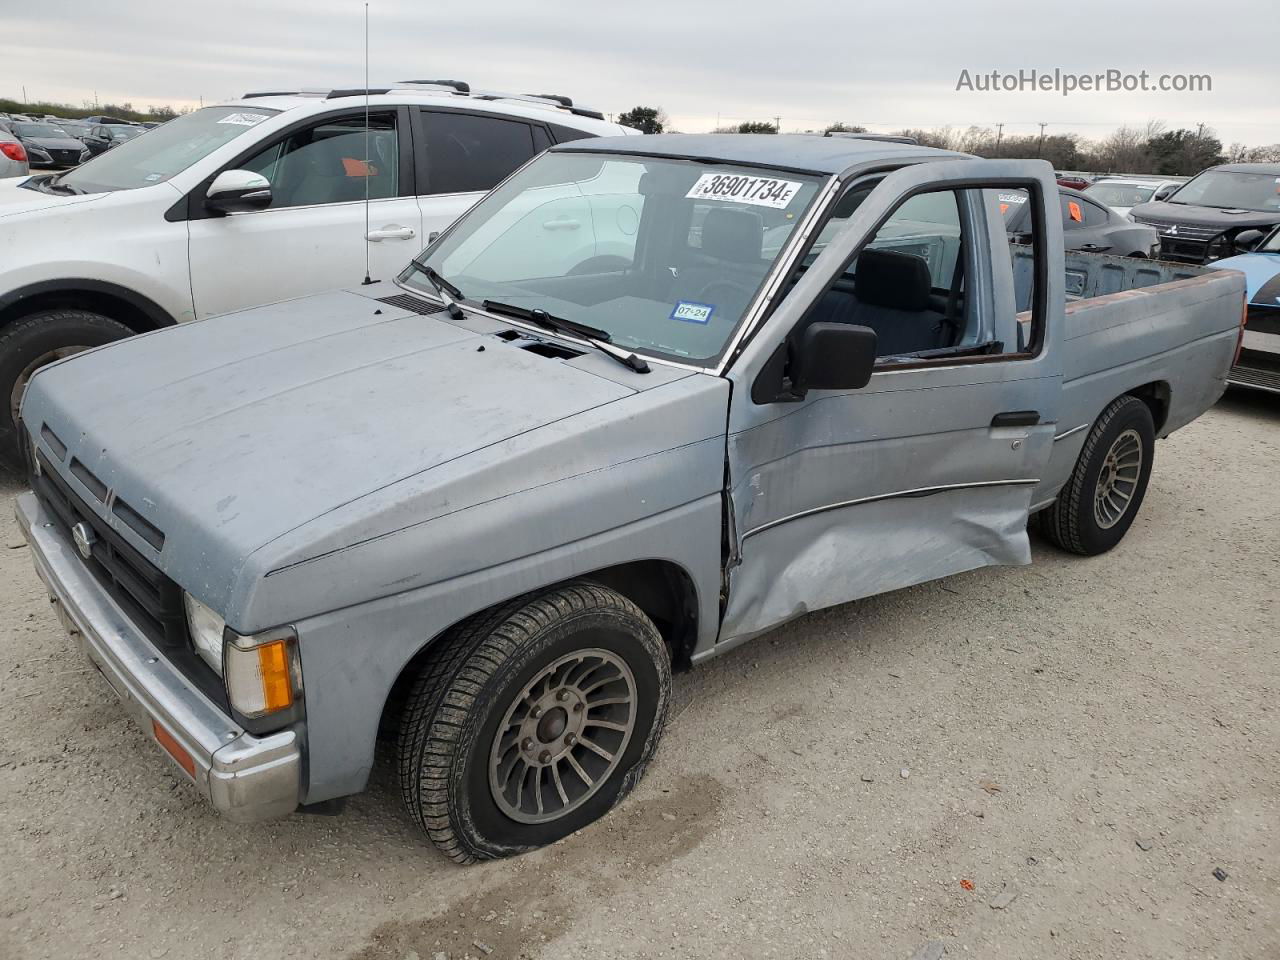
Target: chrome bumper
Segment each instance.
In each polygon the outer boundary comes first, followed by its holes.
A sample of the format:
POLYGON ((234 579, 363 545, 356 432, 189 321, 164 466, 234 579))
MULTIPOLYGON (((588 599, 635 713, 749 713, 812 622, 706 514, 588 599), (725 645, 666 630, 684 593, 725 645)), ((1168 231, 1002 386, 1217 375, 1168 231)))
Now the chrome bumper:
POLYGON ((258 738, 244 731, 194 687, 143 636, 87 570, 30 491, 17 497, 16 518, 29 544, 36 571, 47 586, 53 606, 64 626, 77 640, 90 661, 154 739, 158 725, 191 757, 192 769, 187 770, 166 746, 164 751, 220 813, 239 823, 285 816, 299 805, 302 754, 296 732, 290 730, 258 738))

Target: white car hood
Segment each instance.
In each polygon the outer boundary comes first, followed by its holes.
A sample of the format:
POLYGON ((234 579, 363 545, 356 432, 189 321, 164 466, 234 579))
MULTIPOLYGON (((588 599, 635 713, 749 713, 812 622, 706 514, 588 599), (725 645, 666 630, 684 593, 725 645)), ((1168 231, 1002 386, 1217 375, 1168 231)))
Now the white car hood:
POLYGON ((64 207, 96 200, 108 195, 104 193, 78 195, 65 195, 51 194, 35 189, 24 188, 20 185, 32 178, 16 178, 11 180, 0 181, 0 218, 64 207))

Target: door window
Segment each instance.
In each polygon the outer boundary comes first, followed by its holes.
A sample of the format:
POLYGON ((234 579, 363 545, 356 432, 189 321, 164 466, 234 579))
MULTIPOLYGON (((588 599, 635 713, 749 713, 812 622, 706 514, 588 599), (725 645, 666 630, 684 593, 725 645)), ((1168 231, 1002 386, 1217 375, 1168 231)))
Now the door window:
POLYGON ((367 134, 363 115, 328 120, 293 133, 238 166, 262 174, 271 183, 273 196, 271 209, 324 204, 363 201, 367 195, 372 201, 398 196, 400 151, 395 113, 370 114, 367 134))
POLYGON ((979 341, 975 313, 966 302, 965 283, 967 231, 962 226, 960 191, 938 191, 917 194, 901 204, 820 298, 802 322, 838 322, 870 327, 877 333, 877 356, 884 358, 922 358, 973 346, 979 341))
POLYGON ((429 194, 446 194, 488 191, 542 148, 536 145, 530 124, 499 117, 441 111, 424 110, 422 114, 425 128, 429 194))

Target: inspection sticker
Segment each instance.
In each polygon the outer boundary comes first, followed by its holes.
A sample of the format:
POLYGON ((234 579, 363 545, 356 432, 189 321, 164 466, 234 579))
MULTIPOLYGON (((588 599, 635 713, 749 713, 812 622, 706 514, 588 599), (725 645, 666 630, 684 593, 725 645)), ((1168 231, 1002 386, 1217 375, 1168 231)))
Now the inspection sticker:
POLYGON ((229 124, 247 126, 253 126, 267 119, 267 115, 252 113, 233 113, 217 121, 218 124, 229 124))
POLYGON ((781 209, 789 205, 802 185, 802 182, 759 176, 717 173, 708 173, 701 176, 685 196, 690 199, 716 200, 749 204, 781 209))
POLYGON ((714 305, 705 304, 687 301, 679 301, 670 315, 669 319, 704 325, 708 323, 715 309, 714 305))
POLYGON ((1001 203, 1022 204, 1028 201, 1027 195, 1015 193, 1008 194, 1001 193, 997 196, 1001 203))

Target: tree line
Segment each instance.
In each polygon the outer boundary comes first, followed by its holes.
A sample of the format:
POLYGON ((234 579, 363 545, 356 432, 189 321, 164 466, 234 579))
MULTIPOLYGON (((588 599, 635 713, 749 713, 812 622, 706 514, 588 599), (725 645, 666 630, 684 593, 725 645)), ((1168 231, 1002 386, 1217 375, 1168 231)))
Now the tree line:
MULTIPOLYGON (((1237 142, 1226 147, 1210 127, 1167 129, 1163 122, 1153 121, 1142 127, 1122 126, 1104 138, 1092 140, 1073 133, 1003 135, 1002 129, 974 125, 966 128, 902 129, 893 133, 913 137, 923 145, 967 153, 986 158, 1043 158, 1060 170, 1184 176, 1194 175, 1207 167, 1226 162, 1280 162, 1280 143, 1253 148, 1237 142)), ((667 116, 660 108, 639 106, 618 116, 618 122, 646 133, 670 132, 667 116)), ((766 121, 749 121, 714 129, 715 133, 737 133, 778 134, 776 125, 766 121)), ((812 130, 802 132, 869 132, 862 126, 836 121, 820 131, 812 130)))
POLYGON ((70 104, 38 101, 26 102, 0 97, 0 113, 14 113, 37 116, 48 115, 70 120, 99 115, 140 122, 163 122, 182 114, 190 112, 190 108, 176 109, 169 106, 149 106, 145 110, 136 108, 131 102, 96 104, 86 103, 81 107, 75 107, 70 104))

